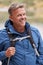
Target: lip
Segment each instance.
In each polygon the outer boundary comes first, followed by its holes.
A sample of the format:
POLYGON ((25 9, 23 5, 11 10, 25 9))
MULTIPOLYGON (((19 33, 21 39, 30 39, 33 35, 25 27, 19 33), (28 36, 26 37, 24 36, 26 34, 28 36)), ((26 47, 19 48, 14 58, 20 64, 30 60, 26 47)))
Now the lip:
POLYGON ((20 22, 22 22, 26 21, 26 19, 21 19, 20 22))
POLYGON ((20 21, 20 24, 25 25, 26 20, 22 20, 24 21, 20 21))
POLYGON ((25 23, 25 20, 19 22, 22 24, 25 23))

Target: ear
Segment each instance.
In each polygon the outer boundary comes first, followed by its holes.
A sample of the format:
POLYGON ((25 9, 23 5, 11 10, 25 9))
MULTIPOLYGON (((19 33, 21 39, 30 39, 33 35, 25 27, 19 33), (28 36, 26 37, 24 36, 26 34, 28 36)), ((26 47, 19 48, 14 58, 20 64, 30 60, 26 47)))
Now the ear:
POLYGON ((13 21, 12 16, 10 14, 9 18, 12 22, 13 21))
POLYGON ((9 18, 12 19, 12 16, 10 14, 9 18))

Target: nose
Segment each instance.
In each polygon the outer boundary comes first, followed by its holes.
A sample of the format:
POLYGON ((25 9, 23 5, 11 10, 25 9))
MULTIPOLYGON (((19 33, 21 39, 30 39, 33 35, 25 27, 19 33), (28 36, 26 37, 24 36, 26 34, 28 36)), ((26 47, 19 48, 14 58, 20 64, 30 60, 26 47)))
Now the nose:
POLYGON ((26 18, 26 15, 22 15, 21 17, 22 19, 26 18))
POLYGON ((23 21, 24 17, 23 14, 21 18, 22 18, 23 21))

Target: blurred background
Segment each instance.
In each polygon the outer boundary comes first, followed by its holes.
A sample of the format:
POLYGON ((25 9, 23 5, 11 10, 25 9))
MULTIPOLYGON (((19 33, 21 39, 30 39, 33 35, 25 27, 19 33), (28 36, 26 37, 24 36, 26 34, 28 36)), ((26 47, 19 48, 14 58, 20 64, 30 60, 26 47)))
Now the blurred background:
POLYGON ((13 2, 21 2, 25 3, 26 7, 27 15, 27 21, 33 26, 34 26, 39 29, 40 32, 43 39, 43 0, 0 0, 0 29, 3 29, 5 21, 8 19, 8 14, 7 9, 8 11, 8 6, 13 2))

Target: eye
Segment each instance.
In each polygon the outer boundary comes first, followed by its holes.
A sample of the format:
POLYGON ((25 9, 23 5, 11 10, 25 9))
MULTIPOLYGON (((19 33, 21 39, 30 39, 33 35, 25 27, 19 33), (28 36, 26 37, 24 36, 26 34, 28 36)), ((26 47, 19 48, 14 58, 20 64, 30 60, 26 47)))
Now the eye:
POLYGON ((18 17, 23 15, 20 14, 17 15, 18 17))
POLYGON ((25 15, 26 15, 26 13, 22 14, 25 15))

